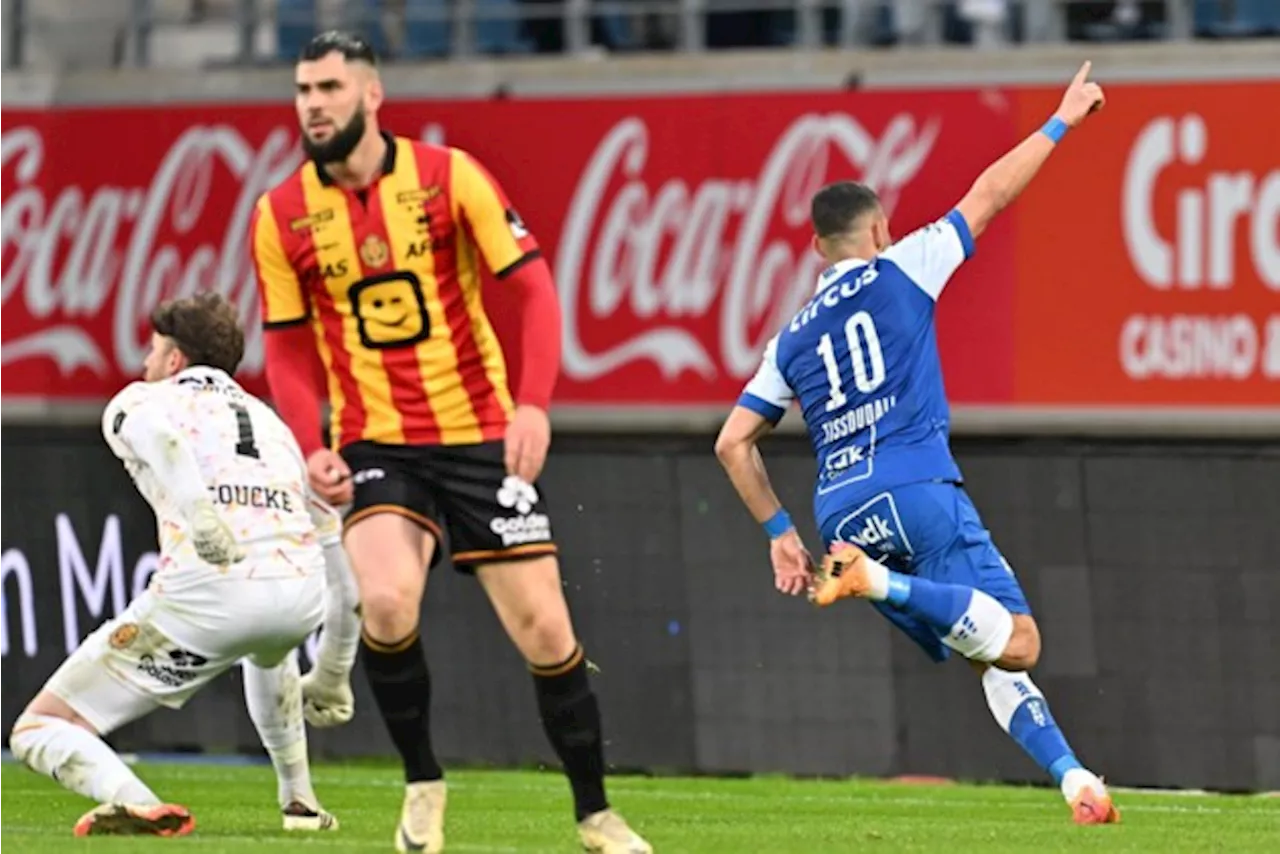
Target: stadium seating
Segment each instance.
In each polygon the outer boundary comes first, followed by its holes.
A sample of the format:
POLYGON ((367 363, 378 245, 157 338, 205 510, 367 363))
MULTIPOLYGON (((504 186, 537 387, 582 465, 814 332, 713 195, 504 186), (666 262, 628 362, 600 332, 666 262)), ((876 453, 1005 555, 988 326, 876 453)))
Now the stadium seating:
POLYGON ((686 16, 674 0, 664 7, 655 0, 637 0, 634 13, 622 5, 629 0, 607 0, 614 7, 603 14, 591 8, 596 0, 438 0, 94 0, 45 0, 7 6, 5 67, 116 67, 129 65, 183 67, 292 62, 307 39, 320 29, 339 26, 360 30, 386 59, 444 59, 459 52, 493 56, 586 51, 672 50, 690 43, 710 49, 800 47, 804 33, 817 34, 817 46, 902 47, 920 44, 993 44, 1071 40, 1126 41, 1193 37, 1205 39, 1280 36, 1280 0, 900 0, 825 0, 817 9, 816 27, 803 20, 801 0, 769 0, 752 8, 749 0, 701 0, 694 5, 695 17, 686 16), (565 18, 585 10, 590 17, 573 31, 566 28, 565 18), (702 26, 686 32, 682 27, 700 17, 702 26), (585 33, 585 41, 569 38, 569 32, 585 33))

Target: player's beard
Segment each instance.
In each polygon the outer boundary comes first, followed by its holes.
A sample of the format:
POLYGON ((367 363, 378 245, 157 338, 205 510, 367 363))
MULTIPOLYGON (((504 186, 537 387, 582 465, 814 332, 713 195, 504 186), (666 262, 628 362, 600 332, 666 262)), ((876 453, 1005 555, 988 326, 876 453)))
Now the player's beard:
POLYGON ((336 131, 329 139, 318 142, 310 138, 304 130, 302 141, 305 152, 312 159, 322 164, 345 162, 362 139, 366 129, 366 121, 363 106, 359 105, 346 125, 336 131))

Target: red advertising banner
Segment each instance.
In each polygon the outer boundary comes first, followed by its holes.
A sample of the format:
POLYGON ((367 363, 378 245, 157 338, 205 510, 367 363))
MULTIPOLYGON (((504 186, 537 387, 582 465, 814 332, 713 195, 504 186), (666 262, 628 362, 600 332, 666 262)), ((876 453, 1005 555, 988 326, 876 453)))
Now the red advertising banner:
MULTIPOLYGON (((766 339, 810 293, 822 263, 809 247, 808 204, 812 192, 831 179, 860 179, 879 189, 899 234, 945 213, 982 169, 1015 141, 1016 104, 1006 92, 950 90, 941 92, 735 95, 579 100, 402 102, 383 108, 383 125, 400 134, 446 141, 473 152, 503 183, 553 265, 564 308, 564 362, 556 403, 607 406, 729 403, 754 370, 766 339)), ((139 373, 146 349, 148 312, 162 297, 217 287, 241 306, 251 332, 243 379, 261 391, 260 313, 245 244, 250 213, 258 195, 292 171, 302 159, 287 92, 279 106, 219 105, 7 111, 3 123, 3 391, 5 398, 104 399, 139 373)), ((985 235, 979 252, 942 301, 939 332, 950 392, 958 403, 1002 404, 1013 402, 1014 223, 1006 219, 985 235)), ((501 335, 513 328, 498 288, 485 293, 501 335)))
MULTIPOLYGON (((1108 107, 1068 139, 1015 207, 1017 275, 1015 398, 1019 403, 1057 405, 1214 407, 1224 405, 1280 408, 1280 140, 1258 120, 1280 102, 1280 81, 1249 83, 1108 86, 1108 107)), ((1057 106, 1059 90, 1019 92, 1020 133, 1032 132, 1057 106)))

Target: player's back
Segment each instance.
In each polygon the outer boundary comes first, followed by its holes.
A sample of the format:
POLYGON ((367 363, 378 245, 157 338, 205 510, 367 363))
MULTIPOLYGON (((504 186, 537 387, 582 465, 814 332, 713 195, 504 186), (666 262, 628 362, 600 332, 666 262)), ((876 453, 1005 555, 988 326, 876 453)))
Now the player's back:
POLYGON ((967 227, 963 237, 949 218, 913 233, 869 261, 847 259, 822 273, 814 296, 779 334, 774 355, 778 369, 799 402, 819 464, 814 506, 820 526, 833 515, 889 489, 905 484, 933 480, 960 480, 960 472, 949 450, 949 413, 935 337, 934 319, 935 301, 948 277, 966 256, 967 227))
POLYGON ((268 406, 244 390, 223 371, 202 366, 189 368, 162 382, 134 382, 115 397, 104 416, 104 434, 157 514, 163 573, 170 567, 192 582, 203 576, 262 579, 297 577, 323 569, 316 529, 308 504, 305 463, 291 431, 268 406), (113 434, 112 423, 142 409, 167 420, 191 447, 211 499, 245 553, 245 560, 225 569, 204 564, 195 553, 185 517, 155 474, 138 462, 113 434))

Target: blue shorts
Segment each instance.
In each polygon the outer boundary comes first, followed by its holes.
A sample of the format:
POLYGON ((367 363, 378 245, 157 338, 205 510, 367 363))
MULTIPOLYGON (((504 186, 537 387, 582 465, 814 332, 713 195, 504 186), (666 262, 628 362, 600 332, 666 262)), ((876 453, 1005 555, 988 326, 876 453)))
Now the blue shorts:
MULTIPOLYGON (((1032 613, 1013 571, 995 545, 963 487, 954 483, 926 482, 899 487, 883 492, 849 511, 832 515, 822 526, 822 535, 827 548, 834 542, 851 542, 895 571, 933 581, 975 587, 993 597, 1014 615, 1032 613)), ((931 658, 940 663, 950 655, 937 630, 883 601, 871 605, 920 645, 931 658)))

